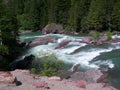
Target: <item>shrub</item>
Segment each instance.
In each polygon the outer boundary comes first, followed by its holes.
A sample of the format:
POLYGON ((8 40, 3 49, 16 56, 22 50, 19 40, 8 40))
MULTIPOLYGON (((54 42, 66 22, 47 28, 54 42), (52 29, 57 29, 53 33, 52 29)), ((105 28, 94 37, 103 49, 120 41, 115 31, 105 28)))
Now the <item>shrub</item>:
POLYGON ((43 68, 40 73, 40 75, 45 76, 50 76, 48 77, 53 76, 60 76, 63 74, 59 71, 61 70, 64 63, 62 62, 64 61, 58 60, 58 58, 54 55, 49 55, 51 56, 47 56, 45 59, 44 63, 43 64, 43 68))
POLYGON ((101 33, 96 31, 92 31, 91 30, 90 35, 94 40, 96 40, 100 39, 101 34, 99 34, 101 33))
POLYGON ((31 68, 30 71, 33 75, 34 74, 36 73, 36 68, 31 68))
POLYGON ((9 52, 9 51, 8 47, 4 45, 0 45, 0 53, 4 54, 9 52))
POLYGON ((107 40, 111 40, 112 38, 112 32, 111 31, 107 31, 107 40))

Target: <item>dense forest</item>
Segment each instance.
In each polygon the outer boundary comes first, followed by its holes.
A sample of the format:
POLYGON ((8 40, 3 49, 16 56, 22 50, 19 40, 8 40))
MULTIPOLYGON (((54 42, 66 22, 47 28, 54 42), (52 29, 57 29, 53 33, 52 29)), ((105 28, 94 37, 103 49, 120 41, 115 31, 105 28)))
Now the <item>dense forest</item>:
POLYGON ((17 39, 18 31, 23 30, 31 30, 35 31, 38 30, 42 30, 43 27, 49 23, 56 23, 61 24, 63 25, 65 30, 71 31, 84 32, 88 32, 92 30, 100 31, 120 31, 120 0, 0 0, 0 63, 0 67, 6 67, 3 65, 12 61, 17 55, 14 54, 18 53, 18 49, 16 41, 17 39), (5 61, 9 59, 9 62, 7 61, 5 61))

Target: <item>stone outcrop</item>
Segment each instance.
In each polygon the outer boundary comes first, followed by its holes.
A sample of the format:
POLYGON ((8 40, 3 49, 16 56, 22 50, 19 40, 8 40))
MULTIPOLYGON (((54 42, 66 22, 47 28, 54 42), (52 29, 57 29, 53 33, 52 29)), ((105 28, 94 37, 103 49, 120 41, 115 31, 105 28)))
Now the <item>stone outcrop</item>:
POLYGON ((16 78, 14 78, 16 77, 9 72, 1 71, 0 72, 0 83, 5 83, 10 84, 14 83, 16 78))
POLYGON ((87 44, 91 43, 92 40, 91 37, 84 37, 82 40, 83 43, 87 43, 87 44))
POLYGON ((72 72, 76 72, 78 69, 80 65, 81 64, 78 63, 74 64, 70 70, 72 72))
POLYGON ((33 47, 33 46, 42 45, 55 42, 56 40, 57 39, 51 36, 46 35, 46 36, 41 37, 34 40, 30 42, 28 46, 33 47))
POLYGON ((51 34, 49 33, 56 34, 60 34, 64 33, 63 26, 59 24, 52 23, 47 25, 43 28, 42 33, 43 34, 51 34))
POLYGON ((58 49, 63 48, 71 42, 71 40, 64 40, 58 44, 55 48, 56 49, 58 49))
POLYGON ((97 83, 99 81, 97 80, 101 80, 100 79, 103 74, 100 70, 96 69, 91 69, 93 70, 89 70, 85 72, 77 72, 73 74, 72 74, 70 79, 75 81, 82 80, 86 81, 88 83, 97 83))
POLYGON ((46 82, 37 82, 32 85, 35 86, 37 88, 47 88, 48 86, 46 82))
POLYGON ((25 57, 19 60, 15 61, 11 64, 11 66, 13 70, 16 69, 25 69, 29 67, 31 65, 32 61, 33 59, 34 61, 34 56, 32 55, 28 55, 30 56, 25 56, 25 57))
POLYGON ((77 87, 82 88, 86 88, 86 84, 87 85, 85 81, 81 80, 77 82, 76 85, 77 87))
MULTIPOLYGON (((37 76, 40 78, 36 78, 32 77, 36 75, 29 74, 31 73, 27 70, 17 70, 19 69, 16 70, 11 72, 12 75, 16 77, 17 77, 17 79, 23 84, 19 86, 17 86, 9 85, 5 83, 0 83, 0 90, 48 90, 46 89, 53 90, 118 90, 114 88, 114 87, 106 85, 105 83, 89 83, 83 80, 78 80, 76 81, 64 79, 59 81, 60 80, 50 80, 49 77, 43 76, 37 76)), ((93 74, 95 73, 91 74, 91 77, 93 74)), ((87 74, 89 72, 88 70, 87 74)), ((7 76, 9 76, 8 74, 7 76)))
POLYGON ((107 43, 109 43, 120 42, 120 39, 114 38, 116 37, 112 38, 112 36, 110 40, 108 40, 108 38, 107 34, 103 33, 105 34, 103 34, 97 39, 92 38, 94 37, 84 37, 81 42, 89 44, 100 45, 107 43))
POLYGON ((61 78, 56 76, 53 76, 48 79, 50 80, 61 81, 61 78))

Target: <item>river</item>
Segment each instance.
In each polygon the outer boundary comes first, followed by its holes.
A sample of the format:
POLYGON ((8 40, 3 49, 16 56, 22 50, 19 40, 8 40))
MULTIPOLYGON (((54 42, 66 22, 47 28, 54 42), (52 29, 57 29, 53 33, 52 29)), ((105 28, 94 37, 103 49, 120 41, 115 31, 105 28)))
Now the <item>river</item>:
MULTIPOLYGON (((51 43, 46 44, 48 45, 41 45, 37 46, 27 49, 24 53, 24 55, 28 55, 31 54, 35 55, 35 57, 39 59, 40 58, 45 55, 53 53, 54 54, 61 60, 62 60, 67 63, 77 64, 78 62, 80 65, 79 69, 85 69, 85 70, 93 68, 100 68, 104 69, 104 70, 109 72, 110 76, 109 79, 114 87, 120 89, 120 55, 120 43, 115 43, 100 45, 99 46, 93 45, 89 45, 85 43, 72 42, 68 44, 65 48, 59 49, 54 49, 61 41, 66 40, 75 40, 79 39, 80 40, 85 37, 82 35, 77 36, 73 36, 57 34, 50 34, 51 36, 56 37, 58 38, 57 42, 51 43), (70 54, 73 52, 80 47, 80 50, 73 54, 70 54)), ((24 34, 20 36, 20 39, 25 41, 28 42, 36 38, 41 37, 41 33, 35 32, 32 33, 24 34)), ((113 37, 114 39, 114 36, 113 37)), ((118 37, 119 39, 119 36, 118 37)))

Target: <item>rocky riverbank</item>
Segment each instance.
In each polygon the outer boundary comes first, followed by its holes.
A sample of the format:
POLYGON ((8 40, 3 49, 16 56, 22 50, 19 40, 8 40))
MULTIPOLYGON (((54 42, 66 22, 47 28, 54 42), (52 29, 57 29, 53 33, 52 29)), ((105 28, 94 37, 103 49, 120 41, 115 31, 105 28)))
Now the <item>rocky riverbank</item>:
POLYGON ((11 73, 4 72, 0 72, 0 90, 48 90, 46 89, 53 90, 118 90, 113 87, 108 85, 107 84, 102 82, 98 83, 97 80, 100 79, 100 78, 103 74, 98 70, 92 70, 85 72, 80 72, 82 73, 72 75, 70 79, 62 79, 59 77, 54 76, 52 77, 41 76, 30 74, 31 73, 27 70, 18 70, 18 69, 14 71, 9 72, 11 73), (75 78, 79 78, 77 79, 75 81, 75 78))

